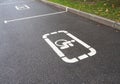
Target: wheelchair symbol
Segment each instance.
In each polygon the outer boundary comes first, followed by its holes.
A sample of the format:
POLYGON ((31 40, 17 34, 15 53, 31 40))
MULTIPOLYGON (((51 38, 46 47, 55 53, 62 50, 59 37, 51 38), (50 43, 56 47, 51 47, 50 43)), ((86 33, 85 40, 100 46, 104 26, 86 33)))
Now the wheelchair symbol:
POLYGON ((70 33, 66 32, 68 31, 62 30, 61 31, 55 32, 50 33, 46 34, 43 35, 43 38, 49 45, 56 53, 64 62, 69 63, 75 63, 79 61, 80 60, 82 60, 95 55, 97 52, 96 50, 81 40, 76 37, 70 33), (81 45, 88 49, 90 52, 86 54, 81 55, 76 58, 69 59, 61 50, 62 50, 74 47, 74 43, 77 42, 81 45), (54 42, 56 43, 54 43, 47 37, 51 35, 60 34, 58 33, 65 34, 72 39, 69 41, 65 39, 60 39, 54 42))
POLYGON ((60 39, 55 42, 56 46, 59 46, 61 50, 62 49, 66 49, 74 46, 74 44, 72 44, 76 41, 74 40, 68 41, 64 39, 60 39), (58 43, 63 42, 60 44, 58 43))

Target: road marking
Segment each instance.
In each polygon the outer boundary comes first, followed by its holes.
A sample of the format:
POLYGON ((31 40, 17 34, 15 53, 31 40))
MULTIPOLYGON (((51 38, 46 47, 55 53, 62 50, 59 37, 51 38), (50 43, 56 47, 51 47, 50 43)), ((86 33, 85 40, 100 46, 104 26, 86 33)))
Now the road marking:
POLYGON ((87 54, 90 56, 94 56, 92 55, 96 54, 96 50, 93 48, 89 48, 90 51, 92 51, 87 54))
POLYGON ((68 8, 70 7, 66 7, 66 12, 68 12, 68 8))
POLYGON ((28 5, 24 4, 24 5, 15 6, 16 10, 20 11, 21 10, 31 9, 30 8, 28 5))
POLYGON ((7 5, 19 3, 17 4, 21 3, 30 2, 36 1, 34 0, 30 0, 28 1, 20 1, 9 3, 4 3, 0 4, 1 5, 7 5))
POLYGON ((76 58, 74 58, 70 59, 66 57, 63 57, 62 60, 67 63, 74 63, 80 61, 76 58))
POLYGON ((76 37, 70 33, 67 32, 69 31, 61 30, 59 31, 46 34, 43 35, 43 38, 50 46, 57 54, 64 62, 69 63, 75 63, 79 61, 80 60, 82 60, 88 58, 89 56, 93 56, 98 52, 96 50, 89 45, 84 42, 76 37), (61 50, 69 48, 74 47, 74 44, 72 43, 77 42, 89 50, 90 52, 86 54, 81 55, 76 58, 69 59, 69 58, 65 56, 65 55, 61 50), (56 40, 54 44, 52 41, 48 38, 48 36, 58 34, 59 33, 63 33, 70 37, 72 40, 68 41, 64 39, 58 39, 57 42, 56 40), (63 44, 58 44, 59 41, 63 42, 61 43, 63 44))
POLYGON ((48 39, 45 39, 45 40, 53 49, 58 55, 60 57, 64 57, 65 56, 64 53, 63 53, 52 43, 53 42, 48 39))
POLYGON ((85 54, 78 57, 81 61, 82 60, 88 58, 88 55, 85 54))
POLYGON ((57 32, 53 32, 50 34, 57 34, 57 32))
POLYGON ((21 18, 10 20, 5 20, 4 22, 6 25, 6 23, 18 21, 30 19, 41 17, 49 16, 54 15, 65 13, 67 11, 63 11, 59 12, 51 13, 47 14, 39 15, 28 17, 21 18))
POLYGON ((90 46, 81 40, 69 33, 67 35, 74 39, 79 43, 83 45, 84 47, 89 48, 90 48, 90 46))
POLYGON ((62 49, 66 49, 74 46, 73 42, 75 42, 75 40, 68 41, 64 39, 60 39, 56 41, 55 40, 55 45, 59 46, 61 50, 62 49), (62 42, 62 44, 59 44, 59 42, 62 42))

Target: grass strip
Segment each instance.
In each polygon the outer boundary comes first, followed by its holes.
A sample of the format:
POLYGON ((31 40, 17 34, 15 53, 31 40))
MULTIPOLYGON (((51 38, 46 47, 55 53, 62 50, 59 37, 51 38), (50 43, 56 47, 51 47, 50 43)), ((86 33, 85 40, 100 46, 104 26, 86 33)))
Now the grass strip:
POLYGON ((106 3, 108 2, 101 0, 102 1, 90 2, 89 0, 89 2, 85 0, 84 1, 82 0, 49 0, 49 1, 57 3, 70 7, 77 9, 81 11, 87 12, 93 14, 107 18, 113 20, 117 22, 120 22, 120 7, 115 7, 113 3, 111 6, 106 3))

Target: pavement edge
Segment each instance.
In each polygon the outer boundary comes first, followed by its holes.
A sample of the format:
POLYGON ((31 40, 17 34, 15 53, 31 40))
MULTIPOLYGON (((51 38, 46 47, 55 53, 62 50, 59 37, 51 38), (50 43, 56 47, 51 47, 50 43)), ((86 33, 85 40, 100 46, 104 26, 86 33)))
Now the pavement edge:
POLYGON ((66 10, 67 7, 68 11, 78 15, 86 18, 99 23, 103 24, 107 26, 109 26, 116 29, 120 30, 120 23, 114 21, 109 19, 107 19, 103 17, 98 16, 93 14, 87 13, 76 9, 72 8, 62 5, 52 2, 51 2, 47 0, 40 0, 45 3, 56 7, 61 9, 66 10))

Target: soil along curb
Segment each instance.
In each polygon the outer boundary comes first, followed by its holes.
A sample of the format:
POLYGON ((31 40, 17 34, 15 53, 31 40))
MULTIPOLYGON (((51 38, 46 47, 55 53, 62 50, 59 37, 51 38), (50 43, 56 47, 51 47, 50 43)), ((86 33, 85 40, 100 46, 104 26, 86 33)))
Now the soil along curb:
POLYGON ((66 10, 66 7, 68 11, 78 15, 86 18, 99 23, 103 24, 107 26, 114 27, 112 28, 119 29, 120 31, 120 23, 114 21, 109 19, 107 19, 103 17, 102 17, 92 14, 80 11, 76 9, 65 6, 52 2, 45 0, 40 0, 45 3, 56 7, 61 9, 66 10))

